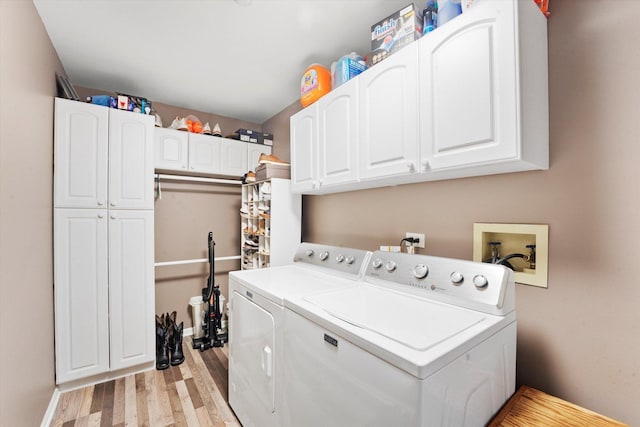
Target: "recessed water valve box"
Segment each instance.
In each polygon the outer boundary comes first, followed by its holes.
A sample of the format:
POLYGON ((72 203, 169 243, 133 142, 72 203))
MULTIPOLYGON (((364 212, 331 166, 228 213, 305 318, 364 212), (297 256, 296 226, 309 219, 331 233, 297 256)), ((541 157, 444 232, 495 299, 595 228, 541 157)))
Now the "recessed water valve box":
POLYGON ((514 270, 514 279, 516 283, 526 284, 546 288, 548 283, 548 224, 512 224, 490 223, 475 223, 473 235, 473 261, 490 262, 502 264, 514 270))

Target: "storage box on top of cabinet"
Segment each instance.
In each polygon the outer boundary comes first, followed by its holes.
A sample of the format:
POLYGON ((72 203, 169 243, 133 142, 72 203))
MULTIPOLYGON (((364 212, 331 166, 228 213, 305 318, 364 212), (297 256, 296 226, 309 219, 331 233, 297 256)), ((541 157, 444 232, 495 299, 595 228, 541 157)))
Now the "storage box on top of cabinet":
POLYGON ((546 19, 534 2, 526 0, 481 0, 463 14, 404 48, 323 97, 319 101, 291 117, 292 190, 299 193, 320 194, 407 183, 532 170, 548 169, 548 80, 546 19))
POLYGON ((241 261, 242 269, 262 268, 289 264, 293 261, 293 257, 301 239, 301 196, 290 191, 290 180, 286 179, 273 178, 271 179, 242 185, 242 197, 240 214, 241 218, 241 261))
POLYGON ((155 358, 155 331, 153 177, 153 117, 64 99, 55 99, 54 195, 54 274, 56 369, 56 384, 74 381, 102 379, 119 370, 151 367, 155 358))

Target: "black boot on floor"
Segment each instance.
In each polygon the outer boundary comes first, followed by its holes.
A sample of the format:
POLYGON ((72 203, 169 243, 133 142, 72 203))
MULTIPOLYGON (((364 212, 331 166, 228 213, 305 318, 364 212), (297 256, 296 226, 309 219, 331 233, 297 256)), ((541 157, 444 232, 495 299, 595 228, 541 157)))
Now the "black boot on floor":
POLYGON ((164 323, 164 315, 161 317, 156 316, 156 369, 160 370, 167 369, 170 363, 169 357, 168 338, 168 331, 164 323))
POLYGON ((184 362, 184 357, 182 345, 183 329, 183 321, 179 325, 173 324, 173 344, 171 352, 171 365, 179 365, 184 362))

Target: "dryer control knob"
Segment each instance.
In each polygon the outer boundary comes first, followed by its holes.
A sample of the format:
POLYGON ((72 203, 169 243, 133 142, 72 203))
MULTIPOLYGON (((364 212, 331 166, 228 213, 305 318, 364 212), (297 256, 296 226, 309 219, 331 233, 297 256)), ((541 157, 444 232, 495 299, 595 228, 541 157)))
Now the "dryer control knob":
POLYGON ((488 283, 488 282, 485 276, 481 275, 477 275, 473 278, 473 282, 476 287, 476 288, 481 289, 487 287, 488 283))
POLYGON ((388 272, 393 272, 396 268, 397 265, 396 262, 390 260, 386 263, 385 268, 388 272))
POLYGON ((414 267, 413 272, 414 276, 419 279, 421 279, 425 278, 428 274, 429 270, 428 266, 427 266, 423 264, 419 264, 414 267))
POLYGON ((348 256, 345 261, 346 261, 346 263, 350 265, 354 263, 355 262, 355 258, 352 256, 348 256))
POLYGON ((450 279, 454 284, 459 284, 463 282, 464 278, 463 274, 457 271, 452 273, 451 272, 450 279))
POLYGON ((383 263, 381 259, 379 258, 377 258, 373 260, 372 265, 374 269, 379 269, 382 265, 383 263))
POLYGON ((308 257, 312 257, 314 255, 314 251, 310 249, 306 251, 306 254, 308 257))
POLYGON ((336 262, 338 263, 342 263, 345 259, 344 255, 340 254, 337 256, 336 257, 336 262))
POLYGON ((323 251, 320 255, 320 259, 321 261, 325 261, 327 260, 329 256, 329 252, 327 251, 323 251))

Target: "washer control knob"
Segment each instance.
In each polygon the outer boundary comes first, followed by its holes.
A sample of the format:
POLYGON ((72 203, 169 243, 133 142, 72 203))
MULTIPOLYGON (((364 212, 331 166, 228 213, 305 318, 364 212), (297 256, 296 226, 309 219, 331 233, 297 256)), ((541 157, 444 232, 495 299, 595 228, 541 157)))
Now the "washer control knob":
POLYGON ((379 258, 375 258, 372 263, 372 267, 375 269, 379 269, 382 265, 383 263, 381 259, 379 258))
POLYGON ((419 279, 423 279, 427 276, 429 272, 429 267, 424 264, 419 264, 414 267, 413 272, 414 276, 419 279))
POLYGON ((451 273, 450 278, 451 282, 455 284, 459 284, 463 282, 464 278, 463 274, 457 271, 451 273))
POLYGON ((473 278, 473 282, 476 287, 476 288, 481 289, 487 287, 488 283, 488 282, 485 276, 481 275, 477 275, 473 278))
POLYGON ((321 261, 325 261, 327 260, 329 256, 329 252, 327 251, 323 251, 320 255, 320 259, 321 261))
POLYGON ((345 259, 344 255, 340 254, 337 256, 336 257, 336 262, 338 263, 342 263, 345 259))
POLYGON ((350 265, 354 263, 355 262, 355 258, 352 256, 347 256, 345 262, 346 260, 346 263, 350 265))
POLYGON ((397 265, 395 261, 394 261, 391 260, 386 263, 385 268, 388 272, 393 272, 396 268, 397 265))
POLYGON ((306 255, 309 257, 312 257, 314 255, 314 251, 311 249, 310 249, 306 251, 306 255))

